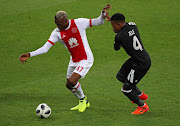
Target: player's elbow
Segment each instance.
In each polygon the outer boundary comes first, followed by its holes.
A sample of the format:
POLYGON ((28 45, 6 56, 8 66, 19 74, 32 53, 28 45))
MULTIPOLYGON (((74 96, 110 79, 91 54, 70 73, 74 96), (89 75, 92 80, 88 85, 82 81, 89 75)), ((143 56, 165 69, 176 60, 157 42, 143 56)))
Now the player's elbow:
POLYGON ((114 46, 114 50, 117 51, 122 47, 120 46, 114 46))
POLYGON ((95 25, 102 25, 104 23, 105 19, 102 19, 99 17, 95 19, 92 19, 92 24, 95 25))
POLYGON ((100 25, 104 24, 105 19, 101 19, 98 21, 98 25, 100 25))
POLYGON ((121 48, 114 48, 115 51, 117 51, 121 48))

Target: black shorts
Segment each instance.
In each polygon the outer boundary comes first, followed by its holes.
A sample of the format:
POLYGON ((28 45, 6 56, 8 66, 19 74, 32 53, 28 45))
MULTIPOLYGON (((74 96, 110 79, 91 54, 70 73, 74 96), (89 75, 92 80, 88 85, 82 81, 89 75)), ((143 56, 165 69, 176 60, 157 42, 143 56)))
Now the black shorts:
POLYGON ((132 84, 137 84, 143 77, 147 72, 149 68, 147 69, 139 69, 139 68, 131 58, 129 58, 122 66, 117 75, 116 74, 116 78, 120 81, 124 83, 126 82, 132 84))

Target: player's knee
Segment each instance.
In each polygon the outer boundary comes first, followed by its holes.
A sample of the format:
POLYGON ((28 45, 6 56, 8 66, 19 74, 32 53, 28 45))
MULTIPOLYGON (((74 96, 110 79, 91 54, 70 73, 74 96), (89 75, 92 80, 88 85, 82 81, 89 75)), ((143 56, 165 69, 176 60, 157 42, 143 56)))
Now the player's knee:
POLYGON ((125 82, 123 86, 123 89, 126 90, 130 90, 135 88, 137 86, 134 84, 132 84, 128 82, 125 82))
POLYGON ((71 85, 68 83, 66 83, 66 89, 67 87, 70 91, 72 89, 71 85))
POLYGON ((72 88, 75 84, 71 79, 67 79, 66 87, 71 90, 72 88))
POLYGON ((67 85, 71 85, 69 86, 73 87, 78 83, 72 79, 68 79, 67 84, 67 85))

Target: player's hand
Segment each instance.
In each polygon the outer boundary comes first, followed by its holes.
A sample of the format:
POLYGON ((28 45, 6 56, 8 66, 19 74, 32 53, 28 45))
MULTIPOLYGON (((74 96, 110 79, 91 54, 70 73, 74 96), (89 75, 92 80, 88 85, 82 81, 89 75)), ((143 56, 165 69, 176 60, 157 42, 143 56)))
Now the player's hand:
POLYGON ((113 9, 111 8, 113 7, 109 4, 107 4, 103 9, 102 11, 103 15, 103 17, 107 17, 107 21, 110 21, 110 17, 111 18, 108 14, 107 10, 113 9))
POLYGON ((22 54, 19 58, 20 62, 24 64, 24 63, 28 61, 26 60, 30 57, 30 53, 25 53, 27 54, 22 54))

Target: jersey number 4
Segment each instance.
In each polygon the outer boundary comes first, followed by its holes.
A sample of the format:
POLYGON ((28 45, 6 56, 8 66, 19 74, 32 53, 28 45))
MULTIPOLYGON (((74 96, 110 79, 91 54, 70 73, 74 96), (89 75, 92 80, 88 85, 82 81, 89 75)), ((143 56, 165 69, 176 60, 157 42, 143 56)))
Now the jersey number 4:
POLYGON ((141 50, 142 52, 143 48, 142 50, 142 45, 141 44, 136 36, 133 36, 133 48, 136 50, 141 50))

